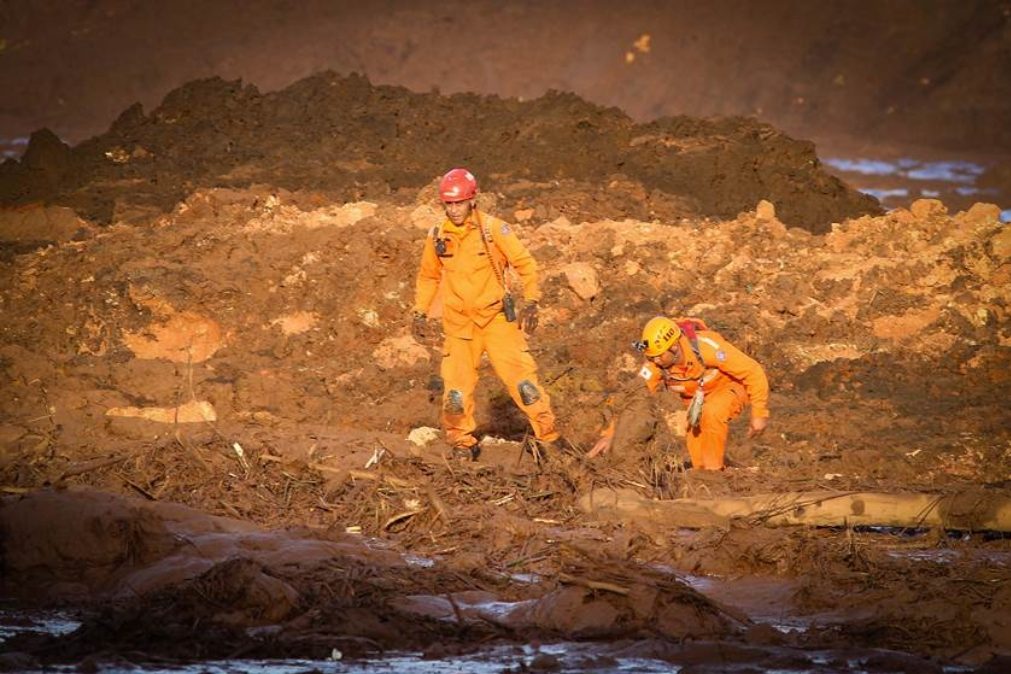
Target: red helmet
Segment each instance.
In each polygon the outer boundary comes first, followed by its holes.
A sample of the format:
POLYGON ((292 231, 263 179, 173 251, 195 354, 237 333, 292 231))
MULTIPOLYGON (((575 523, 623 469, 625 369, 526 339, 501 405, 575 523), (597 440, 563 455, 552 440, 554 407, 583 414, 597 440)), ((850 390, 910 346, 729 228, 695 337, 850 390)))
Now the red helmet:
POLYGON ((475 198, 477 191, 477 181, 473 174, 463 168, 454 168, 446 173, 439 182, 439 195, 442 202, 447 203, 465 201, 475 198))

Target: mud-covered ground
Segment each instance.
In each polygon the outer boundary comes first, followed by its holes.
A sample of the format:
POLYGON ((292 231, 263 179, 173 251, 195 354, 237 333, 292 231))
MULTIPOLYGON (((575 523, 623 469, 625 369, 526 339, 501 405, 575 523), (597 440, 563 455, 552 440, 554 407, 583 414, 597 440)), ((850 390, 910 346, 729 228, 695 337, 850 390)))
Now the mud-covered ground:
POLYGON ((811 148, 754 122, 662 120, 646 127, 566 95, 519 102, 415 94, 324 74, 270 97, 218 81, 189 84, 149 115, 126 112, 110 133, 68 150, 39 136, 21 163, 6 166, 0 333, 0 469, 3 595, 27 606, 71 606, 85 624, 64 638, 17 637, 3 643, 5 662, 93 662, 123 654, 170 658, 362 655, 407 648, 436 658, 493 644, 588 640, 691 666, 745 663, 796 671, 845 671, 851 654, 871 671, 938 671, 942 665, 1000 668, 1011 651, 1011 545, 1000 530, 1011 494, 1010 328, 1011 237, 995 205, 980 204, 957 214, 928 199, 885 213, 822 171, 811 148), (428 384, 437 367, 434 345, 414 343, 406 323, 423 236, 439 216, 433 179, 455 163, 473 163, 486 187, 481 205, 514 223, 542 267, 542 324, 531 343, 567 437, 576 447, 538 461, 522 450, 525 426, 489 369, 484 369, 477 414, 488 438, 478 463, 451 461, 438 437, 423 439, 438 415, 428 384), (727 472, 701 475, 684 466, 680 405, 662 399, 643 411, 644 431, 601 460, 582 457, 607 419, 607 400, 636 383, 637 358, 627 347, 645 320, 658 313, 700 316, 765 365, 773 386, 771 428, 756 442, 733 427, 727 472), (931 496, 952 504, 933 525, 934 506, 883 532, 872 509, 831 527, 775 526, 770 509, 730 518, 671 518, 665 504, 814 491, 931 496), (469 139, 509 132, 498 153, 481 154, 482 142, 444 148, 432 109, 472 109, 469 139), (704 575, 717 580, 723 591, 700 592, 689 581, 704 575), (305 100, 322 100, 318 116, 306 116, 305 100))

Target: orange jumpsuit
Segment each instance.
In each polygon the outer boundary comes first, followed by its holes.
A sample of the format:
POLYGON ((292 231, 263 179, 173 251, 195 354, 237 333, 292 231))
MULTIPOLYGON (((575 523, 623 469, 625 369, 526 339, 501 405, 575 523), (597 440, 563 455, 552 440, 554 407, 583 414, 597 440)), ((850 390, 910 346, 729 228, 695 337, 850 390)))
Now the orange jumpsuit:
POLYGON ((727 341, 715 331, 701 329, 697 334, 697 342, 703 363, 699 362, 691 346, 689 338, 682 333, 679 343, 683 356, 681 362, 663 370, 651 362, 646 363, 640 372, 651 392, 664 389, 679 394, 687 407, 696 391, 701 378, 705 398, 700 421, 697 427, 686 429, 686 443, 693 467, 706 470, 723 470, 729 420, 737 417, 750 401, 753 417, 769 417, 768 403, 769 389, 767 377, 761 365, 727 341))
POLYGON ((461 227, 447 220, 427 237, 417 278, 414 311, 426 314, 442 284, 444 344, 441 372, 445 385, 441 418, 447 441, 451 446, 469 448, 476 444, 473 394, 478 378, 478 368, 482 354, 487 353, 490 363, 512 398, 528 418, 536 438, 548 442, 558 438, 549 396, 538 381, 536 364, 529 352, 525 336, 516 322, 507 322, 503 313, 504 276, 507 266, 513 269, 522 283, 525 301, 538 301, 540 297, 535 260, 506 223, 475 209, 461 227), (436 238, 445 242, 444 257, 437 254, 436 238))

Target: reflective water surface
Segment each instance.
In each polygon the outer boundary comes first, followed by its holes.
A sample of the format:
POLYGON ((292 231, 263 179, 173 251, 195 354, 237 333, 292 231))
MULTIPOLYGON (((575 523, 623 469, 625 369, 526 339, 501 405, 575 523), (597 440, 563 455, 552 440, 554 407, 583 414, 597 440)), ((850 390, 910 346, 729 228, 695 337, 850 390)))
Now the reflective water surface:
POLYGON ((978 162, 955 160, 930 161, 904 157, 893 160, 845 157, 829 157, 822 160, 823 164, 855 188, 878 199, 886 208, 907 207, 913 201, 920 198, 934 198, 942 200, 952 213, 962 210, 975 201, 997 203, 1002 209, 1001 221, 1011 223, 1011 203, 1004 203, 1007 197, 993 187, 981 187, 976 184, 988 167, 978 162))

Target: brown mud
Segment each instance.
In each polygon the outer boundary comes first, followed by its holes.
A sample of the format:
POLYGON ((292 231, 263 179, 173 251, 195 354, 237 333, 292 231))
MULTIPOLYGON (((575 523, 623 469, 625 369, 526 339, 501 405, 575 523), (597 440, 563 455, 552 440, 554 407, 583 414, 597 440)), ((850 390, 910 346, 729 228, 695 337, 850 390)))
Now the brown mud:
POLYGON ((129 221, 167 211, 197 185, 235 187, 264 183, 291 190, 313 190, 333 201, 382 198, 402 190, 412 195, 431 179, 431 167, 464 163, 484 178, 484 189, 505 194, 504 208, 534 207, 533 222, 547 222, 561 215, 577 220, 599 217, 673 220, 689 213, 730 218, 766 197, 776 202, 783 221, 821 233, 830 222, 881 210, 876 201, 849 188, 821 168, 812 143, 791 139, 772 127, 749 119, 702 120, 676 116, 638 125, 619 109, 594 106, 571 94, 553 92, 528 103, 462 93, 449 98, 434 94, 416 94, 400 87, 374 87, 363 77, 322 73, 273 94, 262 94, 251 85, 214 79, 192 82, 170 93, 149 116, 137 104, 122 113, 107 132, 71 149, 46 129, 33 134, 21 161, 0 164, 0 203, 15 205, 40 201, 67 206, 96 222, 129 221), (588 185, 611 184, 607 196, 595 197, 588 185), (562 199, 557 184, 569 186, 562 199))
POLYGON ((416 94, 326 74, 271 95, 217 80, 188 84, 148 116, 130 110, 104 135, 69 150, 38 133, 22 162, 4 168, 3 238, 0 433, 2 595, 29 605, 76 607, 85 621, 81 630, 63 638, 16 637, 2 646, 48 664, 128 653, 174 658, 363 655, 406 648, 437 657, 490 644, 583 640, 622 645, 674 663, 758 662, 770 667, 814 668, 813 651, 860 649, 866 671, 938 671, 942 664, 994 667, 1011 653, 1011 545, 1002 533, 934 530, 900 537, 862 528, 772 528, 751 519, 704 527, 579 505, 589 492, 603 486, 657 499, 762 494, 818 489, 961 494, 968 509, 984 510, 1011 493, 1011 234, 987 203, 953 214, 939 201, 922 200, 884 214, 820 170, 811 147, 751 121, 663 120, 644 126, 565 94, 526 102, 416 94), (423 236, 439 216, 433 178, 462 157, 484 181, 483 207, 512 222, 539 262, 544 293, 541 327, 530 342, 568 439, 574 446, 537 461, 522 449, 526 427, 488 367, 482 370, 477 414, 487 436, 479 462, 452 461, 438 438, 420 439, 438 418, 427 384, 436 367, 433 345, 415 343, 406 323, 423 236), (685 414, 669 399, 642 408, 641 434, 598 461, 582 457, 606 420, 607 398, 636 383, 637 357, 627 347, 646 318, 659 313, 699 316, 765 365, 772 381, 772 424, 761 440, 745 441, 742 421, 732 427, 729 470, 711 475, 686 469, 681 445, 685 414), (482 154, 477 139, 446 148, 437 110, 471 110, 466 139, 502 138, 499 153, 482 154), (808 629, 783 632, 754 617, 760 581, 771 580, 770 604, 808 629), (690 575, 727 579, 719 599, 692 589, 690 575))

